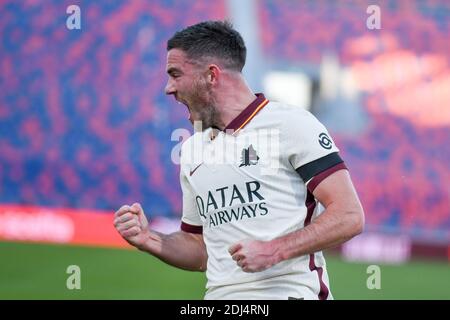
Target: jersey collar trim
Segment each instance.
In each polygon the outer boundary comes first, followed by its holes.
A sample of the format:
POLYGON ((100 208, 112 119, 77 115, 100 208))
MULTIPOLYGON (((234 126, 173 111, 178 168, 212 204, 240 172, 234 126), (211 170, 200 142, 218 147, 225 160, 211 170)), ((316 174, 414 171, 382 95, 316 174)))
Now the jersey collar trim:
POLYGON ((248 106, 234 119, 225 127, 224 131, 230 130, 234 131, 233 134, 234 135, 242 129, 246 125, 247 125, 256 114, 269 103, 269 100, 265 98, 265 96, 261 93, 256 93, 256 99, 248 106))

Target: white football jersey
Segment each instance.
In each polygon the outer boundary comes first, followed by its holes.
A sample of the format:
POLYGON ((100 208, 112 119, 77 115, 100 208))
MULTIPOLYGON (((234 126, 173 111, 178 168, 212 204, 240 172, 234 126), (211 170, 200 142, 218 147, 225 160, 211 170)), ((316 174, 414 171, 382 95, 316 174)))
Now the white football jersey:
POLYGON ((181 229, 187 232, 202 233, 208 253, 207 274, 207 292, 204 299, 332 299, 325 262, 322 252, 286 260, 262 272, 246 273, 232 259, 228 251, 231 245, 244 239, 271 240, 307 226, 323 209, 312 194, 315 187, 330 174, 346 168, 338 153, 338 149, 325 128, 313 115, 304 109, 275 102, 270 102, 260 93, 256 98, 224 131, 209 129, 194 134, 182 145, 180 178, 183 195, 183 208, 181 229))

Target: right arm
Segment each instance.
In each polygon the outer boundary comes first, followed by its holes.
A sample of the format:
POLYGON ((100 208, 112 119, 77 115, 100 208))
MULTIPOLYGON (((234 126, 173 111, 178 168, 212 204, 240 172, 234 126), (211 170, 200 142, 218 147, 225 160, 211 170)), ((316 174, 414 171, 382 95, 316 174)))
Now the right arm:
POLYGON ((207 263, 207 253, 202 234, 196 234, 182 231, 178 231, 170 234, 165 234, 149 229, 147 220, 143 210, 140 204, 136 203, 131 206, 126 205, 121 207, 115 214, 114 224, 116 229, 126 241, 140 250, 148 253, 168 264, 178 268, 193 271, 205 271, 207 263))

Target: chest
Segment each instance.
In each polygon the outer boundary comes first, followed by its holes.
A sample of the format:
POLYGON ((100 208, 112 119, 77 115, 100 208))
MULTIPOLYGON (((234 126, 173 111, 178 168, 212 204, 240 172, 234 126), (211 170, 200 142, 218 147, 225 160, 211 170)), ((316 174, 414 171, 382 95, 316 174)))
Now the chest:
POLYGON ((223 133, 219 135, 213 140, 196 147, 195 153, 197 159, 188 166, 188 178, 191 184, 197 192, 201 193, 212 187, 221 188, 226 186, 241 185, 251 181, 261 181, 272 176, 276 176, 285 166, 280 149, 279 136, 266 132, 250 133, 236 137, 223 133))

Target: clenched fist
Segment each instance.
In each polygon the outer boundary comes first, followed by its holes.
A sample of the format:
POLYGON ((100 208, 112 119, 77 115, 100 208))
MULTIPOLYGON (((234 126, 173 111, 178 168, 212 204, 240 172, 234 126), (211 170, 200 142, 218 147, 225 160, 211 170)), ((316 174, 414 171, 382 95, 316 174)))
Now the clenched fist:
POLYGON ((119 210, 115 212, 114 226, 123 238, 129 243, 137 248, 141 248, 149 237, 150 232, 148 228, 148 221, 140 204, 135 202, 132 206, 126 205, 122 206, 119 210))
POLYGON ((265 270, 278 263, 281 262, 281 258, 277 251, 277 249, 273 242, 269 241, 247 240, 243 240, 229 247, 228 251, 232 258, 241 269, 245 272, 259 272, 265 270))

